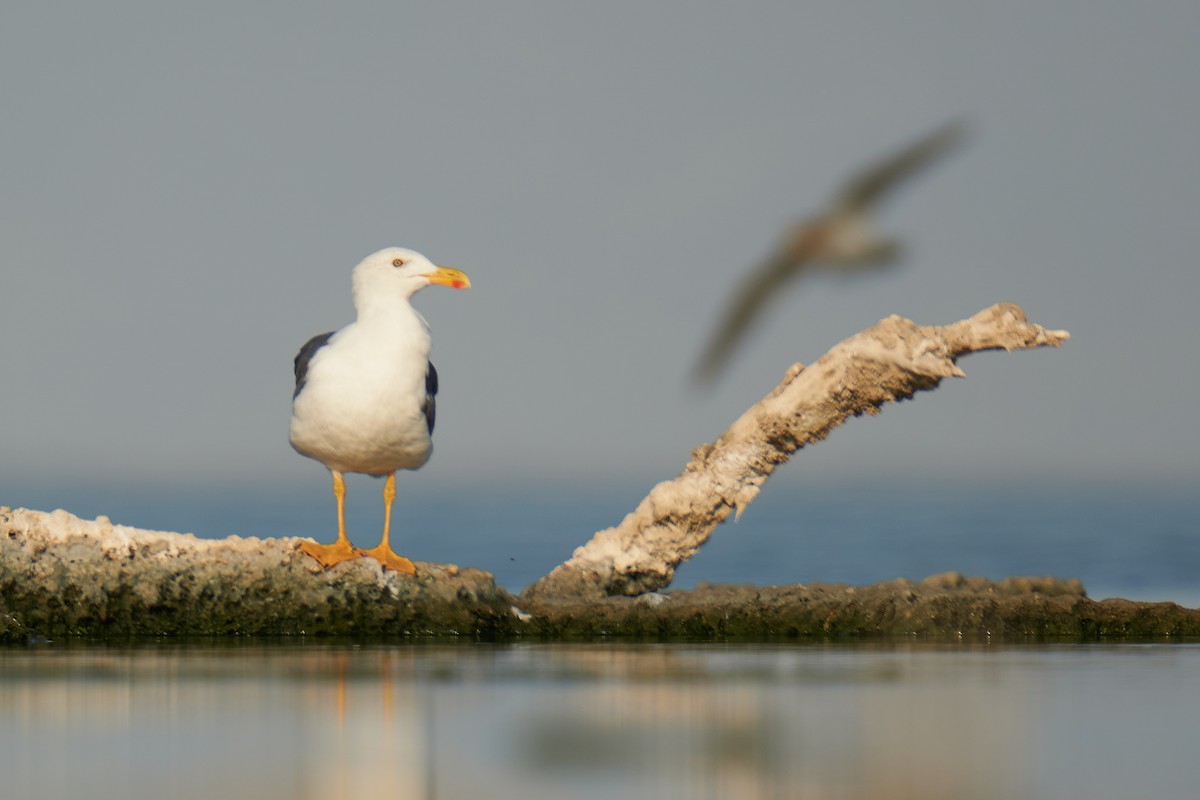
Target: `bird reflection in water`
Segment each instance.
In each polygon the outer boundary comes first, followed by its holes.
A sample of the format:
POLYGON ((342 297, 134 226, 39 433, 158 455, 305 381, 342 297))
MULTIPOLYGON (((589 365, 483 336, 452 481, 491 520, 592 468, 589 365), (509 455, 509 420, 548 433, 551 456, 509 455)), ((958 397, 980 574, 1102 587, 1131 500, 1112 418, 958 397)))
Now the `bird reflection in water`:
POLYGON ((531 797, 824 797, 1020 797, 1023 787, 1007 766, 1030 757, 1024 732, 1039 707, 1037 695, 1016 675, 934 652, 929 658, 809 648, 760 651, 606 644, 591 646, 263 646, 0 650, 0 772, 5 778, 4 796, 31 800, 84 797, 99 800, 170 796, 175 800, 332 800, 367 797, 527 799, 531 797))
MULTIPOLYGON (((332 654, 332 686, 325 687, 333 697, 334 741, 315 746, 316 753, 304 761, 312 766, 327 763, 331 769, 307 769, 304 779, 304 797, 347 799, 371 796, 394 798, 435 798, 433 693, 417 691, 412 682, 411 658, 405 658, 403 651, 386 651, 332 654)), ((321 737, 320 723, 312 729, 314 736, 321 737)))

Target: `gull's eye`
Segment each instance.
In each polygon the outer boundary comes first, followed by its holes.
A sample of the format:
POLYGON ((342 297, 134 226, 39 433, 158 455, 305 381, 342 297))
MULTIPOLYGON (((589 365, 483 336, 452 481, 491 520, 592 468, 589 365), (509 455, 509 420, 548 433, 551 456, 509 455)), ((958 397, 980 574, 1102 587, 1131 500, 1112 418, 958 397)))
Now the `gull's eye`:
POLYGON ((396 258, 392 261, 392 265, 397 268, 405 266, 406 263, 404 259, 400 258, 396 258))

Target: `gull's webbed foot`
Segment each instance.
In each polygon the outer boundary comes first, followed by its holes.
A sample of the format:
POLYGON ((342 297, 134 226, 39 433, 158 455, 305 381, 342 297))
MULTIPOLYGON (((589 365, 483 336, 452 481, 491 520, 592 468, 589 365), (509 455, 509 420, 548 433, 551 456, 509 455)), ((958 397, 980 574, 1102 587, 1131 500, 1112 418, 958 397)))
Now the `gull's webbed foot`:
POLYGON ((361 557, 364 553, 351 545, 344 539, 340 539, 331 545, 324 545, 308 540, 301 543, 299 549, 306 554, 312 557, 326 568, 330 568, 341 562, 361 557))
POLYGON ((393 552, 388 545, 382 543, 376 547, 369 550, 357 550, 360 555, 375 559, 384 569, 389 569, 406 574, 412 575, 416 574, 415 566, 412 561, 393 552))

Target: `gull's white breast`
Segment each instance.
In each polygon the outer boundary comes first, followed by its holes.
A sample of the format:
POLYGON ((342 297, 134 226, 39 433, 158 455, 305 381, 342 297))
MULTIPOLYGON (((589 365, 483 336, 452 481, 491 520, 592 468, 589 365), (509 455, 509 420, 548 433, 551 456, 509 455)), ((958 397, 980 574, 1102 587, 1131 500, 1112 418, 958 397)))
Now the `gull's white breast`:
POLYGON ((415 314, 420 327, 386 322, 368 325, 358 321, 338 332, 311 359, 304 386, 294 400, 290 437, 293 448, 337 471, 382 475, 401 469, 417 469, 427 461, 433 448, 423 410, 430 338, 423 320, 415 314))

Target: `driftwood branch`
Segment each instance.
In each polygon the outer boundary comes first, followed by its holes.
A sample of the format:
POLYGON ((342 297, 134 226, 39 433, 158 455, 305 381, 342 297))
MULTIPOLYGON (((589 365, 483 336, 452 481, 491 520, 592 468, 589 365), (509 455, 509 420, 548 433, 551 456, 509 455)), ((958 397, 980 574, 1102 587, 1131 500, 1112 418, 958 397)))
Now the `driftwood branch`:
POLYGON ((811 366, 793 365, 778 386, 736 420, 715 442, 697 448, 680 476, 661 483, 617 526, 598 532, 566 562, 526 590, 524 598, 533 600, 557 596, 637 595, 667 587, 679 565, 698 551, 716 526, 733 513, 740 513, 757 495, 768 477, 799 448, 824 438, 850 416, 878 413, 882 405, 936 387, 944 377, 966 377, 955 361, 964 354, 991 349, 1009 350, 1061 345, 1070 335, 1065 331, 1052 331, 1031 323, 1017 305, 999 303, 970 318, 944 326, 923 326, 894 315, 837 345, 811 366))

